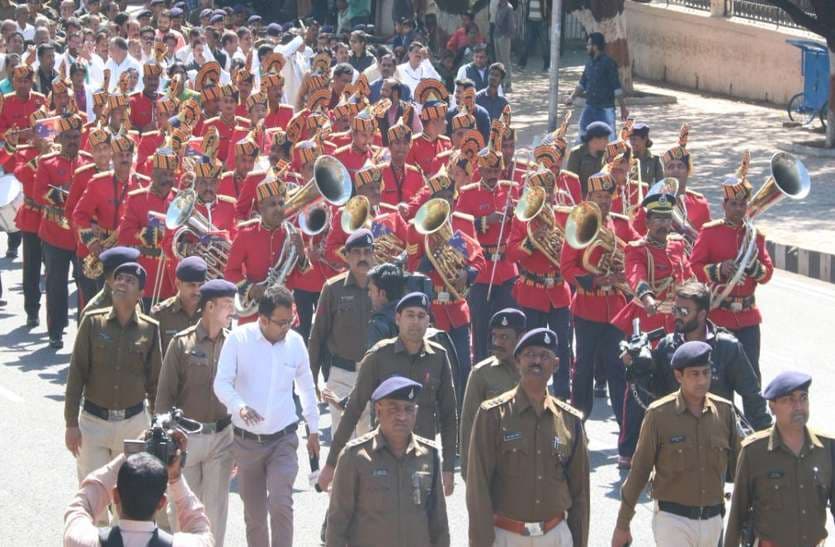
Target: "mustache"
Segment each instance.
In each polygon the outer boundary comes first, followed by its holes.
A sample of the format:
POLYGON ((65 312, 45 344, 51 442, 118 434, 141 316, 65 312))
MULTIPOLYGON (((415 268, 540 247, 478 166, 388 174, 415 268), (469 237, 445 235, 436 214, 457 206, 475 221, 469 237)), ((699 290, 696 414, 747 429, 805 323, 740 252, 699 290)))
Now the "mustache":
POLYGON ((358 263, 358 266, 370 266, 369 262, 363 260, 358 263))

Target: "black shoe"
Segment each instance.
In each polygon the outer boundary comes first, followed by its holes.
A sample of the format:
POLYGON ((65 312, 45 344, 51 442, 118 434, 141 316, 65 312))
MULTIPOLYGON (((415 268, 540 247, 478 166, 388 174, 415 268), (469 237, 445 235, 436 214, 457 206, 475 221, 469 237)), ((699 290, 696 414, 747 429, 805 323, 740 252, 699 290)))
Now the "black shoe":
POLYGON ((39 318, 36 316, 30 316, 32 317, 28 317, 26 324, 27 328, 35 328, 39 326, 39 318))
POLYGON ((61 338, 51 338, 49 342, 49 344, 50 348, 57 349, 61 349, 65 346, 61 338))

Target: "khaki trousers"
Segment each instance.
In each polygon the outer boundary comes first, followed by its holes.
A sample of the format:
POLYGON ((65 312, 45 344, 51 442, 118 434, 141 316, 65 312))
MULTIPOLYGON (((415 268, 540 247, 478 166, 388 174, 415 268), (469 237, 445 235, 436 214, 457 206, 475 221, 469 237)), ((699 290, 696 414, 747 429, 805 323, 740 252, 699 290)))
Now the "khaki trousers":
MULTIPOLYGON (((347 371, 338 367, 331 367, 328 380, 326 385, 336 396, 340 400, 350 395, 355 385, 358 372, 347 371)), ((354 436, 360 436, 371 431, 370 408, 367 404, 361 415, 354 432, 354 436)), ((335 434, 342 417, 342 410, 333 405, 329 405, 332 425, 331 426, 331 437, 335 434)))
POLYGON ((572 535, 566 521, 564 519, 561 523, 544 535, 534 537, 524 536, 496 527, 495 534, 494 547, 573 547, 573 540, 572 535))
POLYGON ((722 534, 723 524, 723 517, 719 515, 706 520, 691 519, 669 513, 664 511, 656 510, 652 525, 655 542, 657 546, 696 547, 716 547, 722 534))
MULTIPOLYGON (((188 454, 183 473, 191 489, 203 504, 211 525, 216 547, 223 547, 228 511, 229 487, 234 460, 232 445, 233 441, 233 428, 230 424, 220 433, 190 435, 188 441, 188 454)), ((169 519, 178 528, 173 503, 169 503, 169 519)))
POLYGON ((239 469, 238 476, 240 494, 243 501, 247 542, 248 547, 293 547, 293 510, 292 489, 299 467, 297 453, 299 442, 297 434, 291 433, 269 443, 260 443, 254 440, 244 439, 237 435, 233 437, 233 453, 239 469), (269 527, 266 519, 269 512, 269 527))
POLYGON ((506 75, 503 84, 504 90, 509 93, 512 89, 512 73, 511 50, 511 37, 496 37, 494 41, 494 46, 496 54, 496 61, 502 63, 506 71, 506 75))

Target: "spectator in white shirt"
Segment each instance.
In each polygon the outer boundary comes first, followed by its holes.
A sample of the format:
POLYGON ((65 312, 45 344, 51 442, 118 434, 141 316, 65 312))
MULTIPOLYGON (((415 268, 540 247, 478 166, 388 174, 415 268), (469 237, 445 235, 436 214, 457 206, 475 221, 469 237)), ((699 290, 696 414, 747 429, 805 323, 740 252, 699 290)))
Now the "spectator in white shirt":
POLYGON ((103 69, 110 70, 109 92, 112 93, 116 90, 122 73, 132 68, 138 73, 138 80, 134 88, 141 88, 143 71, 140 63, 128 54, 128 45, 125 39, 120 37, 115 37, 110 40, 109 51, 109 57, 103 69))
POLYGON ((428 58, 424 56, 424 46, 419 42, 413 42, 409 45, 408 54, 408 62, 398 65, 396 77, 399 81, 409 87, 411 95, 414 97, 414 93, 417 86, 422 79, 431 78, 441 80, 441 77, 432 65, 428 58))
POLYGON ((293 544, 292 488, 299 468, 297 452, 299 442, 297 434, 298 419, 293 398, 294 383, 301 402, 302 414, 310 430, 307 442, 308 452, 318 457, 318 409, 313 378, 303 337, 292 329, 294 296, 288 289, 280 286, 268 289, 259 302, 258 321, 237 327, 230 332, 220 354, 214 385, 215 394, 230 412, 234 429, 233 451, 239 468, 238 477, 241 498, 244 503, 247 541, 249 545, 267 545, 280 546, 293 544), (270 517, 271 541, 268 536, 267 513, 270 517))
POLYGON ((15 11, 15 18, 17 25, 17 29, 23 36, 25 41, 34 41, 35 33, 35 27, 29 23, 30 18, 29 15, 29 7, 25 4, 19 4, 15 11))

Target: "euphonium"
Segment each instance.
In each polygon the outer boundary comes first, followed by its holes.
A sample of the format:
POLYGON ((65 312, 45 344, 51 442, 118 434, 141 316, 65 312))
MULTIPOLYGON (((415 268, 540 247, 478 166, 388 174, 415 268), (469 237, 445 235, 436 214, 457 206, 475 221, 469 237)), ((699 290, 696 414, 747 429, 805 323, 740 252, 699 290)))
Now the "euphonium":
MULTIPOLYGON (((343 209, 340 219, 341 228, 347 235, 362 228, 373 229, 376 215, 375 211, 367 197, 360 195, 356 195, 348 200, 343 209)), ((406 245, 391 231, 374 235, 374 251, 375 259, 378 264, 389 262, 402 262, 406 245)))
POLYGON ((755 218, 785 198, 800 200, 807 196, 811 187, 811 178, 805 165, 794 156, 785 152, 778 152, 773 155, 770 162, 770 176, 763 185, 750 199, 744 224, 746 232, 734 261, 735 272, 729 283, 716 285, 712 290, 711 309, 717 308, 730 294, 735 287, 742 282, 746 272, 758 257, 757 240, 757 230, 753 223, 755 218))
MULTIPOLYGON (((103 274, 104 268, 102 263, 98 255, 89 254, 82 260, 82 271, 85 276, 90 279, 97 279, 103 274)), ((114 229, 105 239, 101 241, 101 250, 102 252, 112 247, 116 244, 118 236, 118 231, 114 229)))
POLYGON ((341 206, 347 202, 352 192, 352 185, 350 176, 347 170, 341 162, 332 156, 324 155, 316 159, 314 166, 314 175, 306 184, 289 194, 284 206, 284 220, 291 220, 300 214, 319 205, 323 200, 335 206, 341 206))
POLYGON ((547 192, 540 186, 528 186, 524 191, 517 204, 514 213, 518 220, 525 223, 529 241, 555 266, 559 267, 560 261, 560 253, 562 248, 564 236, 563 230, 555 223, 554 210, 547 201, 547 192), (544 226, 544 230, 539 227, 544 226), (537 233, 541 234, 538 238, 537 233))
MULTIPOLYGON (((269 270, 265 280, 254 286, 265 287, 265 294, 275 287, 285 285, 286 279, 298 263, 299 257, 293 241, 298 232, 291 222, 284 221, 283 226, 286 232, 285 238, 277 260, 269 270)), ((250 297, 248 292, 244 296, 236 295, 235 302, 235 308, 240 318, 249 317, 256 313, 258 306, 258 301, 250 297)))
POLYGON ((449 202, 442 198, 433 198, 422 205, 416 214, 414 224, 416 230, 419 234, 424 235, 424 248, 426 256, 443 281, 446 288, 455 301, 466 297, 466 291, 456 288, 456 282, 460 274, 467 266, 467 259, 451 245, 450 241, 454 235, 451 222, 451 208, 449 202))
POLYGON ((193 189, 188 189, 181 192, 173 199, 166 212, 166 226, 176 230, 173 235, 171 247, 172 253, 179 261, 188 256, 198 255, 206 261, 208 269, 208 278, 214 279, 223 277, 224 271, 231 247, 231 243, 227 239, 216 235, 220 231, 210 223, 207 218, 196 209, 197 195, 193 189))

